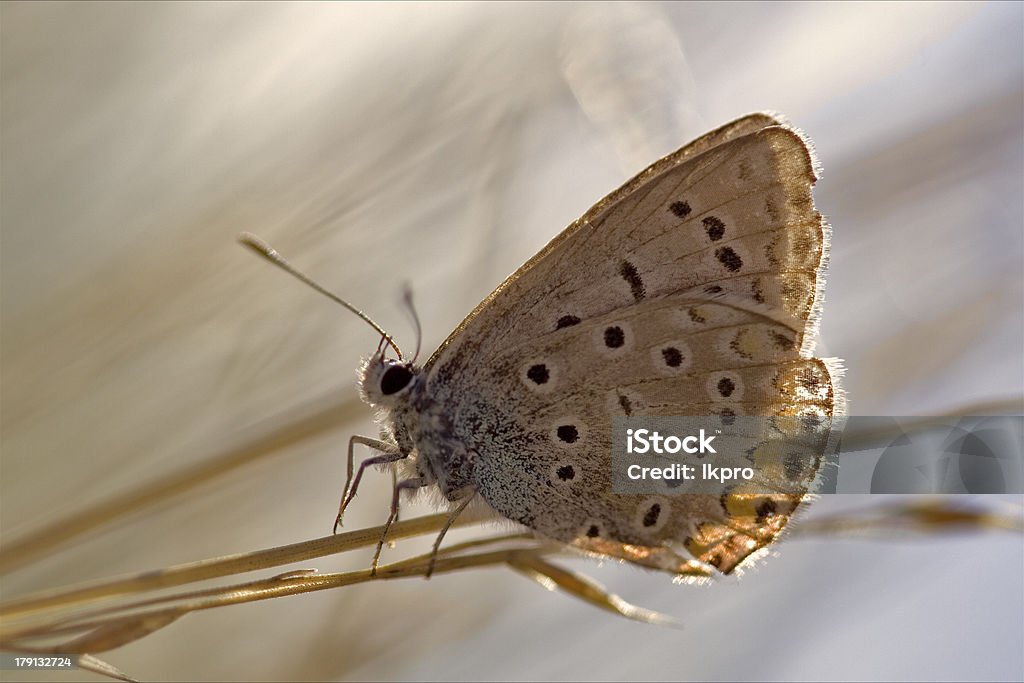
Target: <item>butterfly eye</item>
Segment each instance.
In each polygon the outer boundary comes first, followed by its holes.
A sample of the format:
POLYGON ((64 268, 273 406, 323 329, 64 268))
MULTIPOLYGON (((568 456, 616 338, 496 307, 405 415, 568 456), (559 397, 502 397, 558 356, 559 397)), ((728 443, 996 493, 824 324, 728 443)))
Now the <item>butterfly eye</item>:
POLYGON ((412 379, 413 375, 412 371, 407 367, 403 365, 394 365, 386 371, 381 378, 380 387, 381 393, 386 396, 395 394, 407 387, 412 379))

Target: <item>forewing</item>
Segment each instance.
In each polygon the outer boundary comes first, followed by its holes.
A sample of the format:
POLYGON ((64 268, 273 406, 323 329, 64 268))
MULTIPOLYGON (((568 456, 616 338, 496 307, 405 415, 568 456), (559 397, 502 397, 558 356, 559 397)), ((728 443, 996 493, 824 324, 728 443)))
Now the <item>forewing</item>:
POLYGON ((595 206, 499 287, 458 329, 427 364, 428 394, 444 405, 461 440, 476 452, 477 491, 499 512, 546 535, 590 550, 681 573, 692 566, 675 552, 684 546, 697 560, 727 572, 776 538, 802 498, 790 488, 773 495, 738 488, 725 495, 691 495, 673 498, 611 494, 611 419, 617 415, 829 415, 835 412, 836 393, 829 369, 822 361, 810 358, 826 245, 825 227, 810 198, 815 175, 810 150, 797 133, 760 114, 725 126, 656 163, 595 206))

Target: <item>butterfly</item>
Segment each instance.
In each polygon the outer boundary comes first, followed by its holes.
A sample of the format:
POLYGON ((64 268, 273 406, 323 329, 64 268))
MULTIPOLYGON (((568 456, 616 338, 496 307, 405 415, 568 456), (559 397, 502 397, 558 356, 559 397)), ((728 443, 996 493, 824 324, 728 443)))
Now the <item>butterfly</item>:
POLYGON ((421 366, 403 357, 383 330, 381 344, 358 372, 362 399, 380 411, 381 439, 353 436, 348 447, 348 477, 335 528, 368 466, 401 463, 388 525, 396 518, 401 492, 431 487, 453 506, 449 523, 473 501, 480 500, 496 514, 580 551, 694 578, 735 571, 773 543, 805 499, 818 464, 812 458, 798 478, 807 485, 766 491, 763 486, 739 484, 720 494, 688 495, 674 498, 611 492, 612 419, 625 416, 709 415, 727 422, 737 416, 810 416, 827 421, 842 411, 838 363, 812 357, 830 232, 811 198, 817 175, 813 153, 802 135, 774 115, 758 113, 730 122, 652 164, 587 211, 485 298, 421 366), (359 443, 377 450, 353 475, 353 447, 359 443))

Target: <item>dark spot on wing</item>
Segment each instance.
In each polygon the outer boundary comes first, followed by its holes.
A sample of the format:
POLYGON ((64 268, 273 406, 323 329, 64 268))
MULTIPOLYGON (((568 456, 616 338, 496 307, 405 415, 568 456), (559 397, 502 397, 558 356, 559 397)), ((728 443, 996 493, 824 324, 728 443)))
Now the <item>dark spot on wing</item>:
POLYGON ((638 301, 644 298, 646 292, 644 284, 635 265, 627 261, 623 261, 620 266, 619 274, 630 286, 633 297, 638 301))
POLYGON ((777 506, 774 500, 765 497, 756 507, 757 521, 762 524, 769 517, 775 514, 777 510, 777 506))
POLYGON ((528 369, 527 373, 527 377, 536 384, 541 385, 549 381, 550 375, 548 368, 543 364, 535 364, 528 369))
POLYGON ((782 350, 787 351, 792 350, 795 346, 795 342, 794 340, 779 332, 771 330, 770 335, 776 347, 782 350))
POLYGON ((575 425, 561 425, 556 430, 558 438, 565 443, 574 443, 578 440, 579 436, 578 430, 575 425))
POLYGON ((663 349, 662 350, 662 356, 667 366, 675 368, 681 365, 683 357, 680 351, 673 347, 668 347, 663 349))
POLYGON ((743 262, 739 255, 734 251, 732 247, 721 247, 715 251, 716 258, 722 263, 725 268, 731 272, 736 272, 742 267, 743 262))
POLYGON ((565 315, 558 319, 556 326, 556 329, 560 329, 576 325, 580 323, 581 319, 573 315, 565 315))
POLYGON ((817 393, 819 391, 821 384, 821 380, 817 373, 809 367, 802 370, 798 378, 798 383, 804 388, 813 393, 817 393))
POLYGON ((702 221, 703 225, 711 241, 717 241, 721 240, 725 233, 725 223, 715 216, 707 216, 702 221))
POLYGON ((726 377, 721 378, 717 384, 717 388, 720 394, 724 397, 728 397, 735 391, 735 384, 732 379, 726 377))
POLYGON ((804 468, 804 458, 800 452, 790 452, 786 454, 784 461, 784 472, 788 480, 793 481, 797 481, 803 478, 804 468))
POLYGON ((750 361, 754 357, 748 352, 741 347, 741 342, 747 330, 740 329, 730 342, 730 349, 739 356, 750 361))
POLYGON ((623 410, 626 416, 632 416, 632 406, 627 396, 620 394, 618 396, 620 406, 623 410))
POLYGON ((676 201, 669 205, 669 211, 680 218, 685 218, 691 213, 691 209, 687 201, 676 201))
POLYGON ((650 507, 643 518, 642 522, 644 527, 651 527, 656 525, 661 513, 661 505, 658 503, 653 503, 650 507))
POLYGON ((609 348, 621 348, 625 343, 625 335, 621 327, 615 326, 610 326, 604 332, 604 343, 609 348))
POLYGON ((762 284, 760 278, 755 278, 751 283, 751 292, 754 300, 759 303, 764 303, 765 301, 762 284))

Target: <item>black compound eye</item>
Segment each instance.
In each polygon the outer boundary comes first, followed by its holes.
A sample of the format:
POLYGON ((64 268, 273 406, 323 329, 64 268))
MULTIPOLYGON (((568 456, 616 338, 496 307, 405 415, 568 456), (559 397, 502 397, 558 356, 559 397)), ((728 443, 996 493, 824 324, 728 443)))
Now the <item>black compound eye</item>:
POLYGON ((412 379, 413 374, 409 368, 403 365, 394 365, 384 372, 380 384, 380 389, 383 395, 392 395, 406 388, 412 379))

